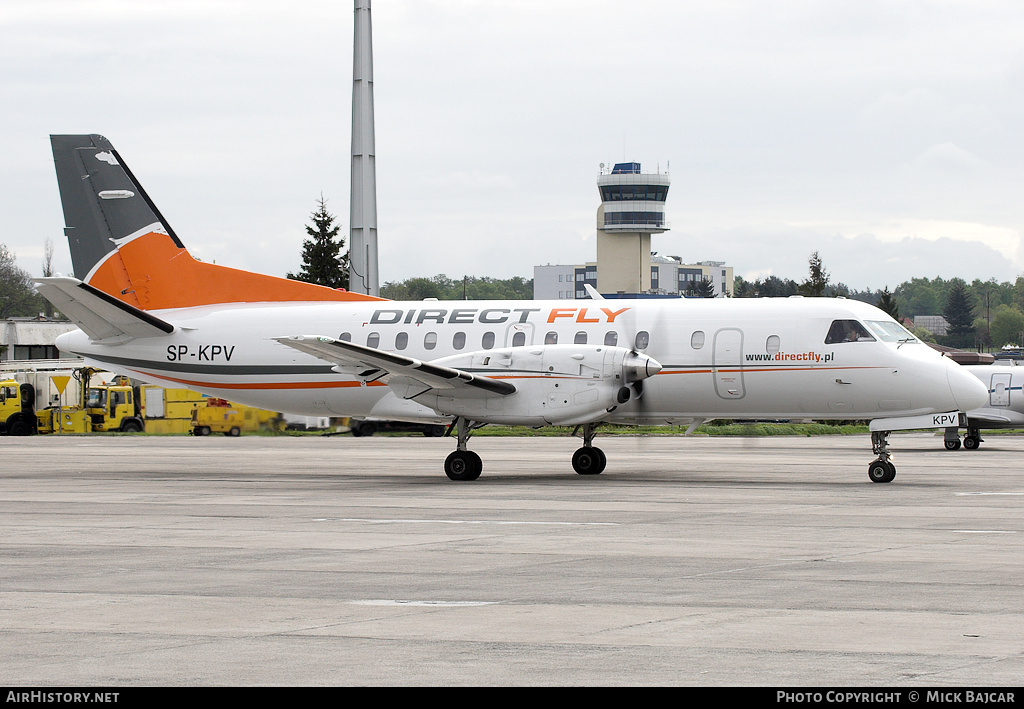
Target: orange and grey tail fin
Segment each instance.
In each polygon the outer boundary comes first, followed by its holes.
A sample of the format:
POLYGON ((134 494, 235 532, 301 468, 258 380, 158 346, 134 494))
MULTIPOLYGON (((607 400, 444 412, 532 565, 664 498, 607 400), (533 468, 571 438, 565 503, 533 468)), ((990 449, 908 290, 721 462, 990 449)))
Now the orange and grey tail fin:
POLYGON ((51 135, 51 141, 75 276, 86 284, 143 311, 224 303, 379 300, 372 297, 275 277, 199 262, 190 255, 110 142, 101 135, 51 135))

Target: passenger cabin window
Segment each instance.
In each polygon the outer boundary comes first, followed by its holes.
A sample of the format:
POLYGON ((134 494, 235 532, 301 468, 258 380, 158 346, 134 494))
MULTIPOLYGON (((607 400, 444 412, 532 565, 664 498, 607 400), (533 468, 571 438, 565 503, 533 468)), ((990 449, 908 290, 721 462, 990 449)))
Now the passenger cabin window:
POLYGON ((437 341, 437 332, 428 332, 424 337, 424 348, 428 350, 432 350, 436 347, 437 341))
POLYGON ((580 331, 575 334, 574 340, 574 344, 583 344, 583 345, 587 344, 587 333, 584 331, 580 331))
POLYGON ((558 341, 558 337, 557 333, 552 331, 553 332, 548 332, 545 336, 544 345, 555 345, 558 341))
POLYGON ((780 350, 780 337, 776 335, 770 335, 766 342, 766 352, 771 355, 777 354, 780 350))
POLYGON ((604 345, 613 347, 617 345, 618 337, 617 333, 613 331, 610 331, 605 334, 604 345))
POLYGON ((836 320, 832 324, 825 340, 825 344, 833 344, 849 342, 853 342, 874 341, 874 337, 872 337, 861 323, 855 320, 836 320))
POLYGON ((643 350, 647 348, 649 344, 649 333, 646 331, 641 331, 636 334, 635 340, 635 349, 639 350, 643 350))
POLYGON ((348 332, 344 332, 339 335, 339 341, 350 342, 352 341, 352 335, 348 332))
POLYGON ((380 343, 380 334, 377 332, 370 332, 367 337, 367 346, 373 348, 378 348, 380 343))
POLYGON ((409 337, 407 332, 401 332, 396 335, 395 349, 399 350, 403 350, 407 348, 408 344, 409 337))
POLYGON ((691 336, 690 344, 692 349, 697 350, 701 349, 705 342, 705 333, 702 331, 694 331, 691 336))
POLYGON ((453 336, 453 348, 456 350, 460 350, 464 348, 466 343, 466 332, 456 332, 453 336))
POLYGON ((495 340, 495 333, 490 331, 484 334, 482 338, 482 349, 489 349, 493 348, 495 340))
POLYGON ((521 331, 513 333, 512 344, 513 347, 523 347, 526 343, 526 333, 521 331))

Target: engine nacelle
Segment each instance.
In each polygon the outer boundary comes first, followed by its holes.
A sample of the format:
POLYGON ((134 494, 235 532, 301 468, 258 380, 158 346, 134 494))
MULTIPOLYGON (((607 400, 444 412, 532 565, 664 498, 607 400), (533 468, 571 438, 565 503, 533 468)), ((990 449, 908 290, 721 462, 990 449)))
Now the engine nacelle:
POLYGON ((503 395, 460 388, 457 393, 435 388, 418 395, 411 391, 397 392, 446 415, 456 415, 480 422, 535 426, 548 425, 573 425, 598 421, 617 406, 626 403, 635 393, 630 385, 661 371, 661 365, 649 356, 619 347, 570 345, 549 345, 545 346, 507 348, 479 351, 438 359, 432 363, 515 384, 516 393, 503 395))

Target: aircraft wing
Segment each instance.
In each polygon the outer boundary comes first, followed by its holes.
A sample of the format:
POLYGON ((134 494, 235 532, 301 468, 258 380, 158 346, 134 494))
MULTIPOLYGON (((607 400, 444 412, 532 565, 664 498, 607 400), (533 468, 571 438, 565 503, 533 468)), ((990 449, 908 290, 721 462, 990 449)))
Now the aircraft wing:
POLYGON ((507 396, 516 392, 516 388, 513 384, 500 380, 473 374, 459 369, 437 365, 401 355, 327 337, 315 336, 274 337, 278 342, 326 361, 335 363, 339 371, 350 372, 368 381, 384 381, 403 398, 410 399, 431 390, 441 389, 458 390, 462 395, 475 398, 497 395, 507 396))
POLYGON ((129 338, 162 336, 174 332, 174 326, 146 312, 121 301, 77 279, 68 277, 35 278, 36 290, 83 330, 93 341, 121 337, 129 338))

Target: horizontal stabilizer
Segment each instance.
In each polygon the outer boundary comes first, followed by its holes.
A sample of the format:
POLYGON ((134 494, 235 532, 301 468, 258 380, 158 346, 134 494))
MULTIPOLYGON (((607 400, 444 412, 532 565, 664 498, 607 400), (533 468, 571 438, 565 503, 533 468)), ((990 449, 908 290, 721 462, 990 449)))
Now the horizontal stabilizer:
POLYGON ((83 330, 92 340, 102 340, 110 338, 139 338, 166 335, 174 331, 174 326, 144 311, 140 310, 74 278, 67 277, 35 278, 37 291, 83 330))
POLYGON ((403 398, 410 398, 433 389, 461 390, 466 396, 509 395, 516 392, 516 387, 511 383, 474 374, 457 369, 433 364, 408 357, 327 337, 309 336, 273 338, 278 342, 347 369, 357 368, 363 370, 362 377, 384 381, 394 388, 400 388, 406 393, 403 398))

